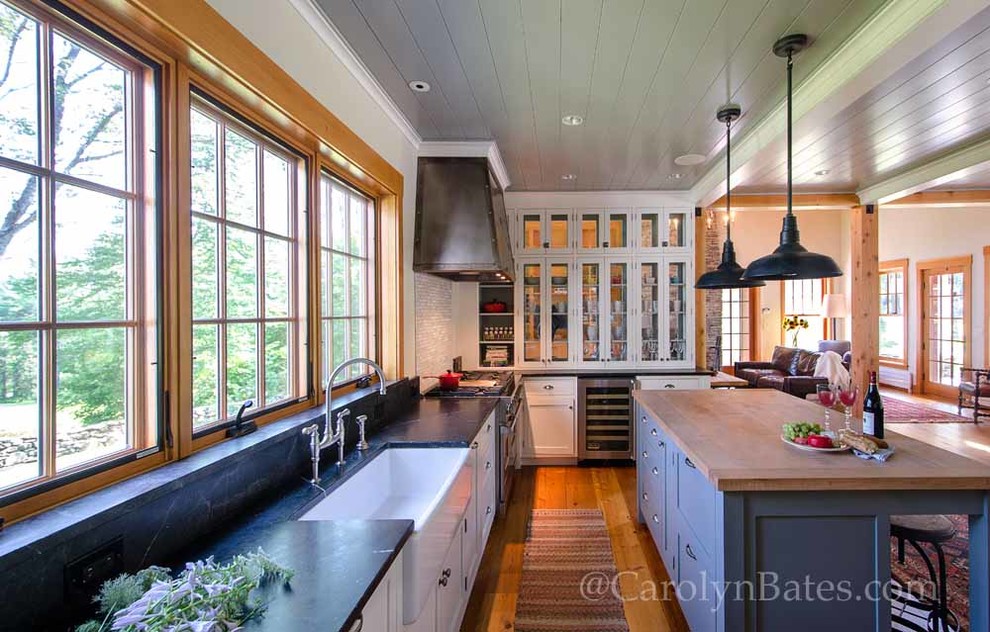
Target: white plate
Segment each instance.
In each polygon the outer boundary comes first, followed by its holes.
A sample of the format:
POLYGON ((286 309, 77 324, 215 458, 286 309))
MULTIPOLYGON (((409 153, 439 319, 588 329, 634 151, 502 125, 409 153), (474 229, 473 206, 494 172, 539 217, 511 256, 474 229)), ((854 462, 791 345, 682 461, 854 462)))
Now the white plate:
POLYGON ((819 448, 808 445, 797 444, 787 438, 783 435, 780 435, 780 439, 786 444, 793 447, 807 452, 828 453, 834 453, 848 451, 851 447, 847 445, 841 445, 840 447, 826 448, 819 448))

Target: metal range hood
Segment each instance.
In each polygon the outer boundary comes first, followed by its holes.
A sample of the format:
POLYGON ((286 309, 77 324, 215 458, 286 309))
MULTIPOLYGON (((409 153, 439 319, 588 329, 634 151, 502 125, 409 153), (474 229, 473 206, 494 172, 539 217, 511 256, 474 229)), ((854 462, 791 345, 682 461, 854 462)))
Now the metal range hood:
POLYGON ((502 191, 485 158, 419 157, 418 171, 413 269, 457 281, 506 282, 514 280, 514 269, 508 225, 502 191))

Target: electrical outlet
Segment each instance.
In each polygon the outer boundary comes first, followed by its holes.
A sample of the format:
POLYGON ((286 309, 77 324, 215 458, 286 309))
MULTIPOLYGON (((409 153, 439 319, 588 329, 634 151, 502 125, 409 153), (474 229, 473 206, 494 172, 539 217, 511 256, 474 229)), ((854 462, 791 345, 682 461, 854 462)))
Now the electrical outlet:
POLYGON ((72 603, 89 603, 98 592, 104 582, 118 576, 124 572, 123 559, 123 538, 119 536, 66 564, 64 571, 65 585, 65 600, 72 603))

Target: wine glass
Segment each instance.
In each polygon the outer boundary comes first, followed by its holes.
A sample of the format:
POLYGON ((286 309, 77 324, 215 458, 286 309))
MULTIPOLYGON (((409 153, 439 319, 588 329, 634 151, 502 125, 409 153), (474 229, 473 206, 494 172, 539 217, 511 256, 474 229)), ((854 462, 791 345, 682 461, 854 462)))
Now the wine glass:
POLYGON ((851 423, 852 409, 858 397, 859 391, 858 387, 840 388, 839 393, 839 401, 845 406, 845 430, 851 430, 851 423))
POLYGON ((831 433, 830 418, 830 409, 836 402, 835 392, 830 384, 819 384, 817 387, 817 392, 820 403, 825 407, 824 416, 824 433, 831 433))

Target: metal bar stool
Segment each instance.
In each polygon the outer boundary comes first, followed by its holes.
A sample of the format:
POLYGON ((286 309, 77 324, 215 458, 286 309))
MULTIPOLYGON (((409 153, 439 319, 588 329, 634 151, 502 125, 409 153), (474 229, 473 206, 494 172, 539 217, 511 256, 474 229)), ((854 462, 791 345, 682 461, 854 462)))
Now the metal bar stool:
POLYGON ((956 529, 952 522, 944 515, 899 515, 890 517, 890 534, 898 540, 898 561, 904 565, 904 541, 909 542, 918 553, 927 566, 930 578, 936 588, 936 600, 932 601, 927 595, 913 595, 918 599, 919 607, 929 610, 927 630, 931 632, 947 632, 958 629, 958 620, 947 606, 947 572, 942 543, 949 541, 956 535, 956 529), (936 553, 938 564, 937 572, 928 554, 922 547, 922 543, 929 543, 936 553))

